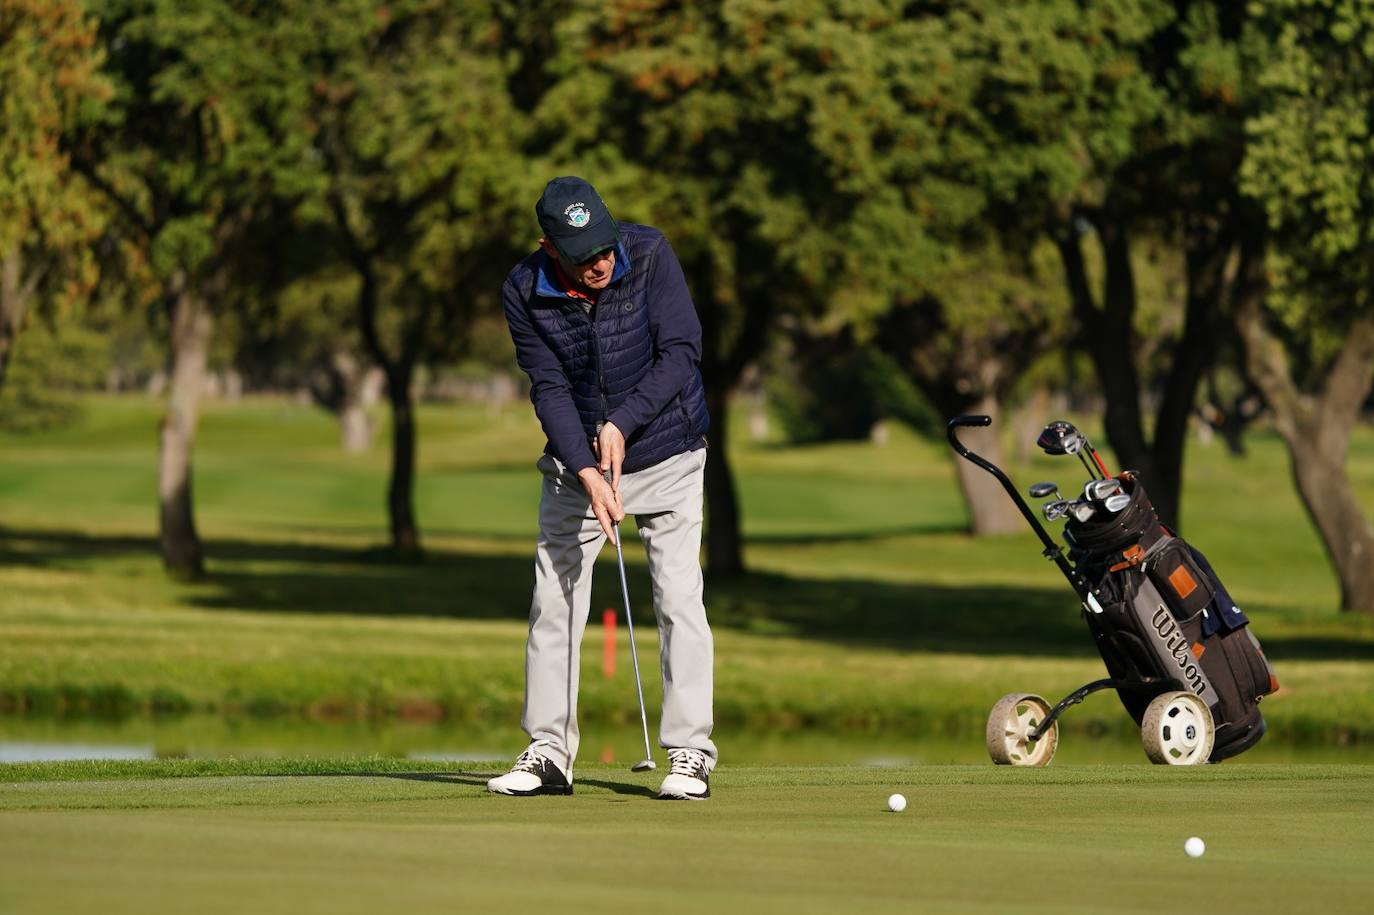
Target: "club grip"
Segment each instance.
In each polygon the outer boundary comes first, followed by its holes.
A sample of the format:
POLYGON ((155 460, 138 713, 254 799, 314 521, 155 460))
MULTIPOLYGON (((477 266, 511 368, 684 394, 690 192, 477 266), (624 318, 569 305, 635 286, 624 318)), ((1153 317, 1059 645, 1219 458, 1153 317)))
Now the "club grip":
POLYGON ((951 427, 963 426, 978 427, 983 427, 991 425, 992 421, 991 417, 987 415, 961 415, 955 417, 948 422, 951 427))

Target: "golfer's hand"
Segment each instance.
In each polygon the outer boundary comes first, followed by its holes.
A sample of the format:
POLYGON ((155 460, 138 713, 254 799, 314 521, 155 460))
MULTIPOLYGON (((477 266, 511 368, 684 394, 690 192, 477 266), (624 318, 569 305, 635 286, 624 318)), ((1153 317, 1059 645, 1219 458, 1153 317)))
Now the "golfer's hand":
POLYGON ((600 428, 595 445, 595 451, 602 474, 610 473, 610 484, 612 489, 619 493, 619 484, 625 452, 625 438, 617 426, 610 422, 606 422, 600 428))
POLYGON ((578 475, 589 497, 591 508, 607 537, 614 543, 616 539, 613 524, 623 520, 625 513, 619 494, 609 484, 596 467, 589 467, 580 471, 578 475))

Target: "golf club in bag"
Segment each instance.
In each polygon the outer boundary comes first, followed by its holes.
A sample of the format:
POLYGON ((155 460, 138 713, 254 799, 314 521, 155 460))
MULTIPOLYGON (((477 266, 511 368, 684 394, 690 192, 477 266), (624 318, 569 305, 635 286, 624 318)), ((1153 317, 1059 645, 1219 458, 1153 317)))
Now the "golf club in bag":
MULTIPOLYGON (((990 416, 958 416, 948 422, 947 437, 957 453, 997 478, 1044 545, 1043 555, 1057 565, 1081 600, 1085 620, 1110 676, 1084 685, 1054 705, 1034 693, 1010 693, 994 704, 985 735, 990 756, 998 765, 1045 766, 1057 748, 1059 716, 1093 692, 1112 688, 1139 727, 1147 757, 1158 764, 1191 765, 1219 761, 1243 752, 1261 739, 1266 726, 1257 706, 1261 698, 1279 688, 1274 673, 1247 622, 1201 553, 1163 527, 1135 473, 1128 471, 1111 478, 1098 455, 1069 423, 1052 423, 1037 443, 1050 454, 1078 453, 1091 478, 1082 499, 1071 504, 1061 498, 1044 506, 1047 520, 1068 519, 1064 535, 1069 554, 1046 531, 1005 473, 958 441, 959 428, 991 426, 990 416)), ((1058 496, 1057 484, 1039 483, 1030 489, 1034 497, 1058 496)))

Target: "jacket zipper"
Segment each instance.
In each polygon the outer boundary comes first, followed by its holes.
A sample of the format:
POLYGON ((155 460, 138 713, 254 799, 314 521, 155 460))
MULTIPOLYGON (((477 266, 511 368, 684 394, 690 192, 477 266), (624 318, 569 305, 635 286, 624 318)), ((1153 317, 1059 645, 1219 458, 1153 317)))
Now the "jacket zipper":
POLYGON ((589 317, 592 325, 596 358, 597 385, 601 405, 602 419, 596 428, 599 435, 600 427, 608 420, 609 410, 604 377, 604 366, 602 356, 601 340, 599 330, 599 302, 593 305, 592 313, 589 317))

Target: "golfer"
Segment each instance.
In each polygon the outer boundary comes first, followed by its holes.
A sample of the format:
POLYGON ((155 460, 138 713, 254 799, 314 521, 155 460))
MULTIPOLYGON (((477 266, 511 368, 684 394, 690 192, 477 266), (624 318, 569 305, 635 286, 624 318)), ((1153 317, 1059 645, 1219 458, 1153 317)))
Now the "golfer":
POLYGON ((526 688, 522 727, 532 741, 508 773, 487 782, 490 792, 508 795, 571 794, 580 734, 576 714, 579 681, 579 651, 588 617, 593 563, 616 523, 632 512, 648 556, 660 642, 663 700, 660 739, 672 766, 659 791, 659 798, 706 799, 718 752, 713 742, 713 640, 705 615, 699 554, 703 515, 703 473, 709 420, 700 370, 701 331, 679 262, 663 234, 652 227, 615 221, 595 189, 580 177, 558 177, 548 183, 535 208, 542 234, 538 249, 512 268, 502 288, 503 305, 520 367, 531 377, 531 399, 548 441, 537 467, 543 475, 533 595, 526 652, 526 688))

